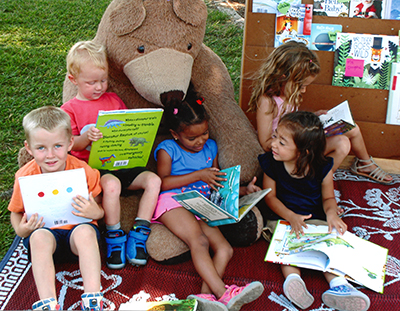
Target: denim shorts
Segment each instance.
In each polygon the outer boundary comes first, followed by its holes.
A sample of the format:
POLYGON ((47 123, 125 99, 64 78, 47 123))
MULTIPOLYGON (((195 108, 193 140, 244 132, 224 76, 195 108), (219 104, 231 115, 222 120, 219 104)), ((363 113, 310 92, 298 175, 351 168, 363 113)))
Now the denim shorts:
MULTIPOLYGON (((40 228, 50 231, 53 235, 55 239, 56 243, 56 249, 53 255, 53 259, 55 263, 73 262, 78 260, 78 256, 77 256, 71 251, 70 244, 70 237, 72 233, 78 226, 83 225, 88 225, 92 226, 95 230, 97 238, 98 244, 100 244, 100 233, 98 228, 95 224, 89 223, 82 223, 69 230, 64 229, 60 229, 40 228)), ((30 245, 29 241, 31 236, 34 231, 27 238, 23 238, 23 245, 27 248, 28 254, 28 259, 31 260, 31 254, 30 245)))

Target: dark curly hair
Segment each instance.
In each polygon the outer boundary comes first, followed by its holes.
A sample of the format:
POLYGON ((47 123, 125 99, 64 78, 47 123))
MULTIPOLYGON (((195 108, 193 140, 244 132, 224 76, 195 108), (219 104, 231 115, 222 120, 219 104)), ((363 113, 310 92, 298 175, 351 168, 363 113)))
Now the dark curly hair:
POLYGON ((172 100, 165 104, 164 117, 166 121, 166 124, 170 130, 172 130, 178 133, 182 131, 186 127, 192 125, 199 124, 206 120, 207 121, 210 119, 203 104, 204 99, 198 95, 194 88, 192 84, 188 88, 187 94, 184 100, 182 101, 176 99, 172 100))

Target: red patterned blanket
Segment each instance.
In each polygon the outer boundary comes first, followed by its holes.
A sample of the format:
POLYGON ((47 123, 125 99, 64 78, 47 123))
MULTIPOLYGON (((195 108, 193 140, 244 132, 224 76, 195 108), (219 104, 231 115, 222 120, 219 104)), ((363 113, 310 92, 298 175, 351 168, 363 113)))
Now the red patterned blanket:
MULTIPOLYGON (((379 294, 367 289, 358 287, 371 298, 371 310, 398 310, 400 305, 400 249, 399 245, 400 229, 400 176, 394 176, 394 182, 389 185, 380 185, 362 177, 353 175, 345 170, 340 170, 335 173, 335 194, 340 206, 345 209, 344 220, 348 225, 348 230, 361 237, 388 248, 389 252, 384 293, 379 294)), ((184 299, 188 294, 199 293, 201 280, 190 261, 177 265, 162 265, 150 259, 146 267, 135 267, 128 264, 123 270, 109 270, 105 265, 102 269, 102 288, 107 308, 117 310, 121 303, 125 303, 135 294, 143 290, 151 295, 150 300, 173 293, 180 299, 184 299)), ((257 300, 243 307, 242 310, 298 310, 285 297, 282 290, 283 278, 279 265, 263 262, 269 244, 265 240, 261 239, 251 246, 242 248, 236 247, 234 256, 227 269, 223 280, 228 284, 243 285, 254 280, 262 282, 265 288, 263 295, 257 300)), ((20 242, 17 238, 1 264, 0 283, 0 310, 19 310, 31 308, 31 304, 38 299, 37 293, 27 256, 20 242)), ((79 309, 80 296, 82 292, 82 281, 77 264, 64 264, 57 266, 56 284, 59 302, 65 310, 79 309)), ((329 288, 321 272, 303 269, 303 277, 315 301, 309 310, 331 310, 322 303, 320 298, 323 292, 329 288)))

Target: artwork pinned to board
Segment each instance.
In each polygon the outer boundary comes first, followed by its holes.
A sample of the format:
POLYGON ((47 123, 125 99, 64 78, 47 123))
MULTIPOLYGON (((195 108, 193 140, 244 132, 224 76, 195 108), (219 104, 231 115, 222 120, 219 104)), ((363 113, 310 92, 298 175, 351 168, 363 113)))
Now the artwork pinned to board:
POLYGON ((384 16, 385 12, 385 3, 387 2, 380 0, 350 0, 349 17, 362 18, 375 18, 380 19, 384 16))
POLYGON ((391 66, 392 63, 397 61, 397 54, 399 43, 399 36, 393 36, 353 33, 338 33, 336 39, 336 47, 334 59, 334 68, 332 81, 332 85, 337 86, 377 89, 389 89, 391 66))

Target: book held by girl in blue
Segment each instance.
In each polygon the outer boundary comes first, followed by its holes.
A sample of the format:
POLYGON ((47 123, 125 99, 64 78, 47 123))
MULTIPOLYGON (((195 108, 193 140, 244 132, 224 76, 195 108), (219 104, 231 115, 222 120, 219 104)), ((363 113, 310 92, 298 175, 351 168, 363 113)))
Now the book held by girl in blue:
POLYGON ((255 204, 261 200, 271 189, 269 188, 243 196, 239 199, 240 177, 240 165, 222 170, 220 171, 228 174, 224 177, 228 180, 220 182, 224 187, 212 192, 209 200, 197 191, 190 191, 172 196, 175 200, 185 208, 203 220, 210 226, 216 226, 230 224, 238 222, 253 208, 255 204))

